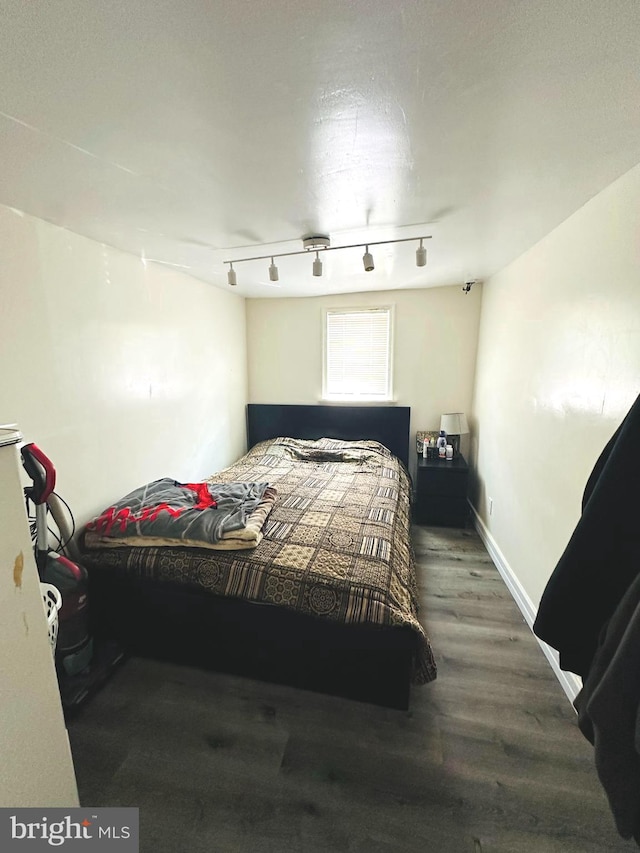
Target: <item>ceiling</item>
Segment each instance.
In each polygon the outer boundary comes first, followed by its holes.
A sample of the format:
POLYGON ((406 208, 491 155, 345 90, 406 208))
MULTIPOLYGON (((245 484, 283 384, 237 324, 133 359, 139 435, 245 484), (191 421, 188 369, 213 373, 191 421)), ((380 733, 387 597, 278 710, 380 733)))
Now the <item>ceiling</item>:
POLYGON ((268 281, 268 261, 237 264, 238 293, 251 297, 294 296, 459 284, 468 279, 485 279, 522 253, 618 176, 640 161, 640 4, 635 0, 312 0, 111 0, 102 4, 77 0, 3 0, 0 33, 0 202, 150 261, 160 261, 214 285, 228 289, 224 259, 302 250, 302 235, 328 233, 333 246, 430 234, 428 266, 416 268, 414 244, 403 243, 372 249, 377 268, 365 274, 359 249, 326 253, 323 278, 311 276, 311 257, 281 258, 278 284, 268 281))

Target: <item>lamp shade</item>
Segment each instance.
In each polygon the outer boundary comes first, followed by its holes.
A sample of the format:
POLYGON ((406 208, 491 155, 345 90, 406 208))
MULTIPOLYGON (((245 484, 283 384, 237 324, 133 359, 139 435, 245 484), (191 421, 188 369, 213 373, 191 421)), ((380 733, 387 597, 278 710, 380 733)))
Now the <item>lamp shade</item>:
POLYGON ((460 435, 468 433, 469 430, 466 417, 464 413, 446 413, 441 416, 440 429, 445 431, 447 435, 460 435))

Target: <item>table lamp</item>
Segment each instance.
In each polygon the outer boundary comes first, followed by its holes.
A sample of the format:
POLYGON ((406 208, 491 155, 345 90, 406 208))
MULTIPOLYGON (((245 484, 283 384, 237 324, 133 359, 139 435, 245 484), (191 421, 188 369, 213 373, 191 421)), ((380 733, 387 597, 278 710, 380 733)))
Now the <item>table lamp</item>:
POLYGON ((467 420, 464 413, 446 413, 441 415, 440 429, 445 431, 448 442, 452 444, 456 456, 460 451, 460 436, 469 432, 467 420))

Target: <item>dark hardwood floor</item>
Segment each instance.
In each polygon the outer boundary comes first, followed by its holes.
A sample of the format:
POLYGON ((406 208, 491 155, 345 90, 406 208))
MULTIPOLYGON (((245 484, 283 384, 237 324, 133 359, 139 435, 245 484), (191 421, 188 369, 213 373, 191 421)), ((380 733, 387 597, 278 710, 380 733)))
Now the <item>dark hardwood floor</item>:
POLYGON ((594 769, 592 749, 577 729, 574 713, 475 531, 414 527, 424 623, 430 634, 440 669, 437 682, 413 690, 410 712, 401 712, 242 679, 131 658, 68 725, 83 806, 138 806, 140 811, 142 853, 405 853, 602 853, 638 849, 618 837, 594 769))

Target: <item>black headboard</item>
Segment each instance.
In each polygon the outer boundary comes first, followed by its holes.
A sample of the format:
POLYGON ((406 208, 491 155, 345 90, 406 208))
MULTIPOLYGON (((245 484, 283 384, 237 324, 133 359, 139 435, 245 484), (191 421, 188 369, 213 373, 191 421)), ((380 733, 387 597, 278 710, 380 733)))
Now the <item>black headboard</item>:
POLYGON ((407 466, 409 455, 409 433, 410 407, 390 406, 295 405, 284 404, 247 404, 247 436, 249 449, 261 441, 282 436, 307 439, 316 439, 324 437, 346 440, 374 440, 383 444, 407 466))

